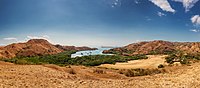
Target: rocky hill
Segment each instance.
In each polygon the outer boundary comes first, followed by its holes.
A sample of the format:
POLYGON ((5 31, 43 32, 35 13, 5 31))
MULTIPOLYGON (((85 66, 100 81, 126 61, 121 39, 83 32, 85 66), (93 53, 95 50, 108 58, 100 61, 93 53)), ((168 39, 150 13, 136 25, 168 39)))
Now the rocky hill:
POLYGON ((154 40, 156 41, 148 41, 136 43, 133 43, 123 47, 117 48, 112 49, 104 51, 104 53, 115 53, 125 55, 143 54, 167 54, 176 52, 180 52, 188 54, 198 54, 199 51, 200 53, 200 42, 173 42, 158 40, 154 40))
POLYGON ((84 46, 82 47, 68 46, 56 45, 54 46, 58 48, 66 51, 71 50, 81 51, 86 50, 96 50, 98 48, 92 48, 84 46))
POLYGON ((42 39, 32 39, 27 42, 23 43, 16 43, 12 44, 2 47, 0 47, 0 58, 10 58, 18 56, 35 56, 48 55, 55 54, 68 50, 78 50, 76 51, 82 50, 86 50, 88 49, 89 50, 94 48, 85 47, 81 47, 69 46, 54 45, 50 43, 46 40, 42 39))
POLYGON ((50 43, 46 40, 42 39, 32 39, 25 43, 16 43, 8 45, 4 47, 0 50, 0 56, 4 58, 10 58, 18 56, 32 56, 41 55, 52 54, 56 54, 64 51, 60 49, 59 49, 50 43))

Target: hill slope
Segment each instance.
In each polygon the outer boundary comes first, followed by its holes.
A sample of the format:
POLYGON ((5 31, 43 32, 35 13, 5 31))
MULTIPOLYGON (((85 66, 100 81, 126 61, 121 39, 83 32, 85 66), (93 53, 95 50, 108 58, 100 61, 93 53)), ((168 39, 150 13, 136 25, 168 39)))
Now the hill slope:
POLYGON ((0 57, 2 56, 4 58, 10 58, 18 56, 32 56, 41 55, 52 54, 56 54, 64 51, 62 50, 57 48, 46 40, 42 39, 32 39, 25 43, 16 43, 8 45, 4 47, 0 50, 0 57))
POLYGON ((200 67, 199 63, 191 64, 193 65, 189 66, 174 67, 168 73, 153 75, 128 78, 116 73, 111 72, 107 69, 105 74, 97 74, 92 72, 91 68, 85 67, 72 67, 76 73, 77 74, 69 74, 67 70, 71 69, 72 68, 60 67, 53 66, 31 65, 14 65, 6 63, 0 63, 0 70, 1 68, 0 75, 1 79, 0 80, 1 85, 0 86, 2 88, 8 88, 12 87, 16 88, 20 87, 37 88, 44 88, 42 87, 55 88, 57 87, 62 88, 117 88, 170 88, 198 88, 200 85, 200 67))
POLYGON ((111 49, 103 52, 106 53, 114 53, 126 55, 143 54, 165 54, 177 52, 181 52, 189 54, 198 54, 200 51, 200 42, 173 42, 158 40, 154 40, 156 41, 142 42, 130 44, 126 46, 118 48, 111 49))
POLYGON ((74 51, 87 50, 93 50, 97 48, 82 47, 68 46, 54 45, 50 43, 46 40, 42 39, 32 39, 27 42, 23 43, 16 43, 5 46, 0 47, 0 58, 12 58, 18 56, 35 56, 48 55, 55 54, 65 51, 76 50, 74 51))

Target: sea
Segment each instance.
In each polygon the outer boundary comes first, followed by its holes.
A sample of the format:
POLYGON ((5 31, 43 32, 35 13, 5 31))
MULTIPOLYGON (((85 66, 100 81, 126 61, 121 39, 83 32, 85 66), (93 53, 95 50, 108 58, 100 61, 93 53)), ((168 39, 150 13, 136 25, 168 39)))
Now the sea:
POLYGON ((71 58, 79 57, 93 55, 113 55, 111 54, 105 54, 101 53, 105 50, 108 50, 112 48, 101 48, 103 47, 99 48, 96 50, 91 50, 79 51, 73 54, 71 54, 71 58))

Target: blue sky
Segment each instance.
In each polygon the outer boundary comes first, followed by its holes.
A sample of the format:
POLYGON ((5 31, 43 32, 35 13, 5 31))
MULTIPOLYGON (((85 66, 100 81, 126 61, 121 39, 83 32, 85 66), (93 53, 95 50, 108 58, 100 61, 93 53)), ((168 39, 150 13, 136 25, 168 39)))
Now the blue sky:
POLYGON ((156 40, 179 41, 200 41, 200 1, 198 0, 0 0, 0 45, 4 45, 16 42, 23 42, 29 39, 38 38, 42 38, 47 39, 51 42, 55 44, 69 45, 84 46, 122 46, 131 43, 146 40, 156 40))

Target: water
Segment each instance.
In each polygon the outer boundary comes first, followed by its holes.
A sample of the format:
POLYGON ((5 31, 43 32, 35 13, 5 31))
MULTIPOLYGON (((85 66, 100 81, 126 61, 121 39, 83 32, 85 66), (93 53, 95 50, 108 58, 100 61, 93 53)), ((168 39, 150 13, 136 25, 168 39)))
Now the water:
POLYGON ((112 48, 98 48, 98 50, 92 50, 80 51, 76 52, 76 53, 71 55, 71 58, 79 57, 83 56, 96 55, 112 55, 110 54, 105 54, 101 53, 105 50, 108 50, 112 48))

